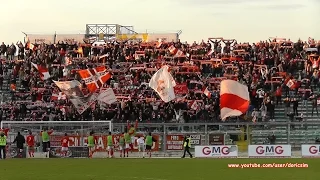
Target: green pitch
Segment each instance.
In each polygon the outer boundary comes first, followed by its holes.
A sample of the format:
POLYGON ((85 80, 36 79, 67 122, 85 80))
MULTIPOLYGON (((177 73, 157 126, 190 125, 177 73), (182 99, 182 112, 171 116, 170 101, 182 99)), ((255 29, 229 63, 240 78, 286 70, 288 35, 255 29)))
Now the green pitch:
POLYGON ((4 161, 0 160, 0 179, 3 180, 207 180, 211 179, 216 180, 257 180, 310 180, 319 179, 320 159, 9 159, 4 161), (236 163, 305 163, 310 166, 306 168, 228 168, 229 163, 235 164, 236 163))

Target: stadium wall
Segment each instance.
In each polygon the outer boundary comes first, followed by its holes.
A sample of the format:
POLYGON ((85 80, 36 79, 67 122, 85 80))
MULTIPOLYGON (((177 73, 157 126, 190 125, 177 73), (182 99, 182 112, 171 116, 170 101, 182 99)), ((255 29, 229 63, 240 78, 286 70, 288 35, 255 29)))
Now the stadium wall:
POLYGON ((55 42, 61 41, 69 43, 78 42, 83 42, 84 37, 85 39, 85 34, 57 34, 56 36, 56 40, 55 42))
POLYGON ((26 40, 28 40, 32 43, 39 44, 44 43, 49 44, 54 43, 55 36, 54 35, 54 34, 28 34, 26 40))
POLYGON ((144 42, 150 42, 159 41, 157 40, 161 39, 167 42, 177 42, 179 38, 177 33, 172 33, 158 34, 154 34, 142 33, 140 34, 122 34, 116 35, 117 40, 140 40, 144 42))

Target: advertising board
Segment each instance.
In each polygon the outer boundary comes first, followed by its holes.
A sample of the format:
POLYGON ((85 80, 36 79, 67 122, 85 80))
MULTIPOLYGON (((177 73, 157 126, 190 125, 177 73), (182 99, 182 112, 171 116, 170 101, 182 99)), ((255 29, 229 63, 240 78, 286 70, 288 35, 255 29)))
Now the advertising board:
POLYGON ((238 156, 238 147, 235 145, 229 145, 225 146, 195 146, 195 157, 206 158, 237 158, 238 156))
POLYGON ((54 42, 54 34, 42 35, 32 34, 28 34, 27 38, 25 39, 27 39, 31 42, 29 43, 40 44, 44 43, 49 44, 53 44, 54 42))
MULTIPOLYGON (((69 138, 69 147, 76 147, 83 146, 87 146, 87 137, 83 137, 75 135, 70 135, 69 138)), ((107 135, 98 135, 94 136, 96 143, 96 151, 104 151, 104 153, 107 149, 107 135)), ((61 146, 61 139, 64 137, 60 135, 52 135, 50 138, 51 147, 52 146, 61 146)), ((152 150, 154 151, 158 151, 159 149, 159 139, 160 139, 159 135, 153 135, 156 141, 153 144, 152 150)), ((113 135, 114 140, 115 144, 114 142, 115 151, 119 149, 119 141, 120 135, 113 135)), ((134 147, 134 152, 137 152, 138 150, 137 142, 135 140, 134 147)), ((138 139, 138 137, 143 136, 143 134, 137 134, 135 138, 138 139)))
POLYGON ((279 157, 277 158, 285 157, 291 157, 291 145, 249 145, 248 150, 248 156, 251 157, 257 158, 258 157, 279 157))
POLYGON ((79 158, 88 158, 89 156, 89 151, 88 147, 84 147, 78 146, 77 147, 73 146, 74 147, 69 147, 67 152, 65 156, 63 152, 61 152, 61 147, 51 147, 50 150, 49 157, 52 158, 62 158, 66 157, 79 158))
MULTIPOLYGON (((166 138, 166 150, 183 150, 184 136, 186 135, 181 134, 178 134, 174 135, 167 135, 166 138)), ((201 143, 201 135, 190 135, 191 141, 191 145, 193 146, 202 144, 201 143)))
POLYGON ((209 134, 209 145, 224 145, 224 134, 209 134))
POLYGON ((320 158, 320 145, 302 145, 301 148, 302 157, 309 157, 316 158, 320 158))
POLYGON ((84 38, 85 40, 85 35, 83 34, 57 34, 56 37, 56 43, 64 41, 62 42, 70 44, 78 43, 82 43, 83 41, 84 38))

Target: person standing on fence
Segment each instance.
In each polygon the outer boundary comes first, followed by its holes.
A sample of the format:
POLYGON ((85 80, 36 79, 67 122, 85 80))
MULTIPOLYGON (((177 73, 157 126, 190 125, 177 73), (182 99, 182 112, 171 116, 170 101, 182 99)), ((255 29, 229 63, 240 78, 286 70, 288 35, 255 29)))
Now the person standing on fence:
POLYGON ((157 142, 156 141, 152 136, 150 131, 149 133, 146 137, 146 151, 149 156, 149 158, 151 158, 151 154, 152 150, 153 142, 157 142))
POLYGON ((125 157, 125 141, 124 137, 125 133, 124 132, 120 135, 119 140, 119 145, 120 157, 125 157))
POLYGON ((34 157, 35 145, 35 140, 33 135, 31 131, 29 131, 29 135, 27 137, 27 141, 28 151, 29 157, 34 157))
POLYGON ((45 157, 49 157, 50 147, 50 136, 53 132, 53 130, 47 131, 47 128, 44 128, 42 132, 41 131, 40 135, 42 138, 43 153, 45 153, 45 157))
POLYGON ((14 143, 16 143, 18 155, 19 158, 22 158, 22 155, 24 147, 25 140, 24 135, 23 137, 19 131, 16 137, 13 142, 14 143))
POLYGON ((190 155, 190 159, 191 158, 193 157, 191 153, 190 152, 191 144, 191 140, 190 135, 186 135, 188 136, 185 136, 184 141, 184 145, 183 143, 184 147, 184 153, 182 157, 183 158, 185 158, 186 152, 190 155))
POLYGON ((127 124, 128 132, 131 138, 130 149, 132 154, 134 147, 136 133, 136 130, 138 126, 138 120, 135 121, 135 125, 130 125, 130 121, 128 119, 127 124))
POLYGON ((4 132, 0 131, 0 159, 6 159, 6 149, 7 141, 7 137, 6 137, 4 132))
POLYGON ((112 135, 110 131, 109 134, 107 137, 107 142, 108 150, 107 148, 108 152, 108 156, 109 158, 113 158, 114 157, 113 154, 114 144, 114 140, 112 135))
POLYGON ((93 154, 95 151, 95 145, 94 132, 90 132, 89 136, 88 137, 88 142, 89 154, 89 158, 92 158, 93 154))

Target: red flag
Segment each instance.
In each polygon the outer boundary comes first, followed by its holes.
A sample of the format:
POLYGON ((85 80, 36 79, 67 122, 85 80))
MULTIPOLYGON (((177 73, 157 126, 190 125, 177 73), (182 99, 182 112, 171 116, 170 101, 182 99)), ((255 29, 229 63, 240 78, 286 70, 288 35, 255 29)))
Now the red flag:
POLYGON ((91 68, 93 69, 80 70, 79 73, 81 77, 85 82, 90 92, 95 92, 95 91, 103 86, 103 84, 111 78, 111 74, 108 72, 104 66, 99 66, 101 67, 91 68))

